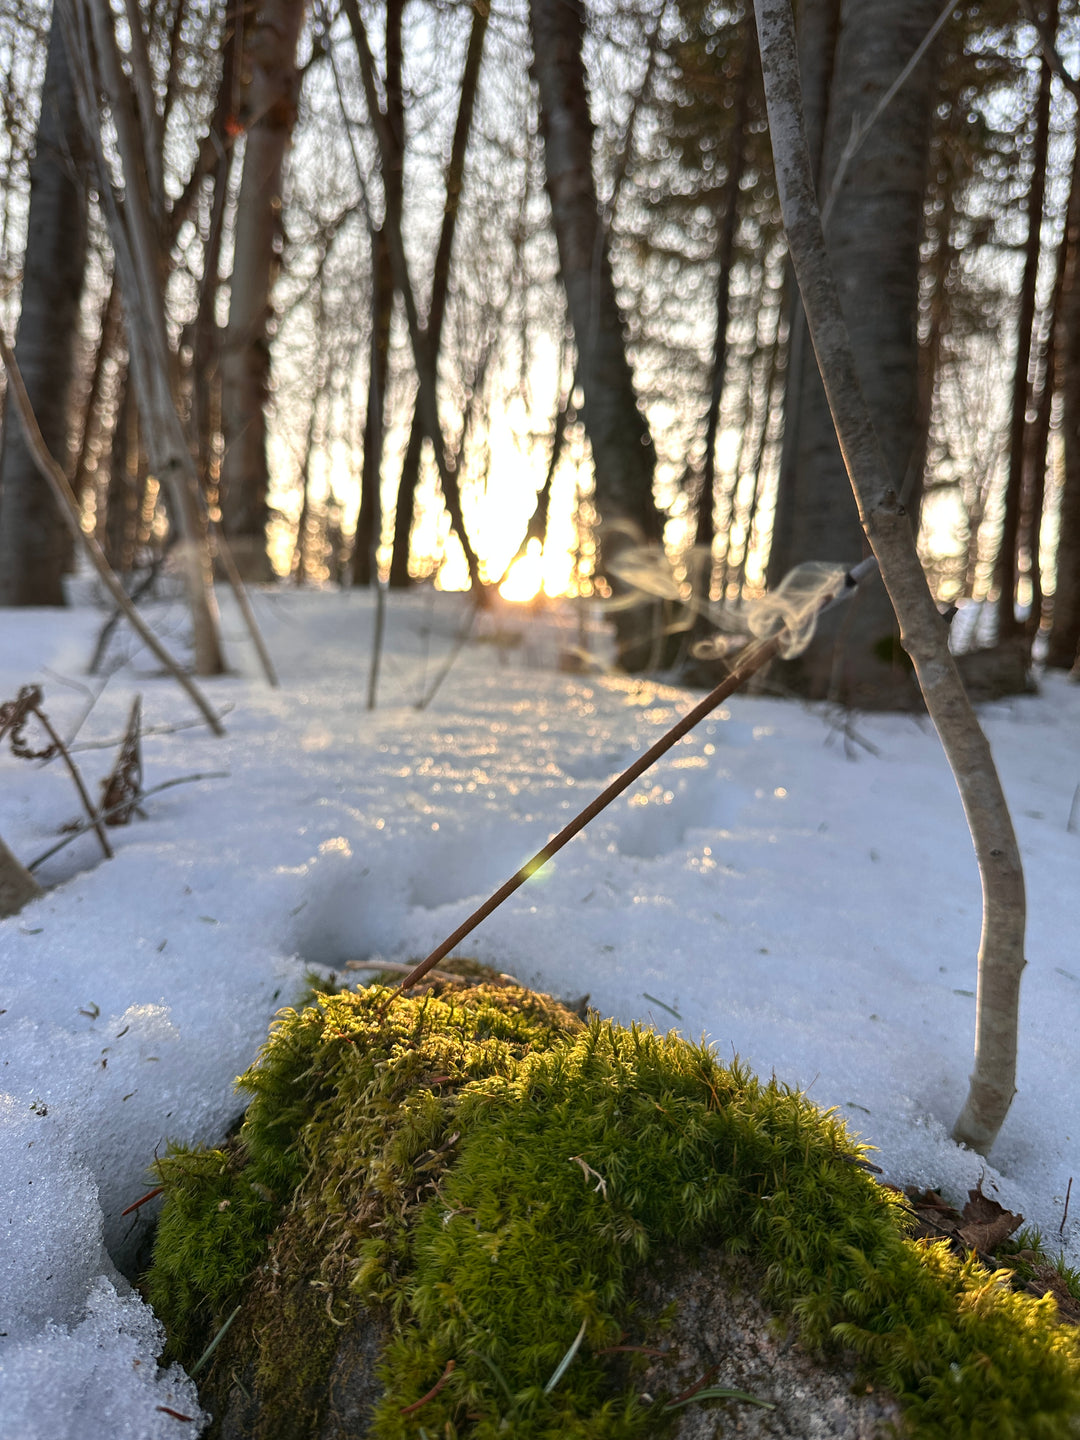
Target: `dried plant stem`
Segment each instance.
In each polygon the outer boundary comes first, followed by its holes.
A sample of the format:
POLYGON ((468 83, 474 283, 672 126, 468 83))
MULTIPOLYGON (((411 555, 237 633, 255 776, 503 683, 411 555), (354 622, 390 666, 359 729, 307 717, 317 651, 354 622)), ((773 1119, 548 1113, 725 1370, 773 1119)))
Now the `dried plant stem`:
POLYGON ((214 734, 222 736, 225 732, 218 717, 192 680, 184 672, 147 625, 129 599, 95 538, 83 530, 80 519, 78 503, 64 472, 47 447, 38 425, 18 365, 4 335, 0 332, 0 356, 8 374, 9 387, 30 452, 39 471, 50 487, 62 515, 77 544, 81 544, 110 595, 149 649, 191 698, 214 734))
MULTIPOLYGON (((97 828, 100 822, 123 810, 133 803, 129 798, 99 812, 91 811, 90 819, 69 831, 62 839, 31 861, 26 868, 31 872, 91 828, 97 828)), ((231 772, 204 772, 186 776, 176 777, 144 790, 140 790, 134 801, 135 806, 152 796, 180 785, 209 779, 229 778, 231 772)))
POLYGON ((279 680, 263 636, 256 620, 247 589, 240 574, 230 547, 219 524, 212 527, 214 547, 238 606, 254 647, 266 680, 271 688, 279 688, 279 680))
MULTIPOLYGON (((200 718, 191 720, 142 728, 141 733, 144 738, 154 736, 169 735, 200 726, 204 723, 200 718)), ((69 743, 68 749, 74 754, 93 750, 112 749, 122 742, 123 736, 69 743)), ((231 701, 222 707, 217 718, 222 719, 235 708, 231 701)))
POLYGON ((778 652, 781 636, 775 636, 747 647, 731 673, 700 702, 644 753, 481 905, 449 936, 402 980, 395 995, 406 991, 416 984, 460 942, 584 828, 595 817, 630 786, 685 735, 778 652))
MULTIPOLYGON (((350 971, 370 971, 401 975, 408 975, 414 967, 406 963, 377 960, 365 961, 352 960, 344 962, 341 968, 350 971)), ((450 983, 467 987, 476 984, 476 976, 433 969, 425 977, 429 982, 450 983)), ((514 977, 504 974, 493 976, 485 975, 483 984, 499 987, 508 986, 524 989, 530 989, 514 977)))
MULTIPOLYGON (((463 939, 473 930, 681 739, 779 652, 785 651, 789 636, 785 628, 772 636, 752 643, 741 652, 726 678, 623 772, 479 907, 427 957, 407 974, 390 1000, 417 984, 463 939)), ((823 592, 815 612, 818 617, 853 594, 859 583, 876 569, 876 559, 868 557, 852 568, 843 579, 838 590, 823 592)))
POLYGON ((878 562, 900 626, 902 644, 910 658, 960 792, 979 867, 983 894, 983 926, 979 953, 975 1061, 967 1101, 953 1131, 954 1139, 984 1154, 990 1150, 1009 1109, 1015 1088, 1019 985, 1024 962, 1025 898, 1022 864, 1009 812, 988 743, 970 704, 948 646, 947 630, 935 605, 918 558, 909 519, 895 489, 860 388, 856 362, 825 246, 805 134, 794 25, 789 0, 754 0, 775 168, 789 248, 816 356, 863 527, 878 562))
POLYGON ((67 767, 88 817, 87 825, 80 827, 79 834, 92 828, 96 832, 104 854, 107 859, 113 858, 113 851, 105 831, 104 825, 87 791, 79 771, 60 736, 55 730, 44 711, 37 706, 33 706, 33 712, 67 767))

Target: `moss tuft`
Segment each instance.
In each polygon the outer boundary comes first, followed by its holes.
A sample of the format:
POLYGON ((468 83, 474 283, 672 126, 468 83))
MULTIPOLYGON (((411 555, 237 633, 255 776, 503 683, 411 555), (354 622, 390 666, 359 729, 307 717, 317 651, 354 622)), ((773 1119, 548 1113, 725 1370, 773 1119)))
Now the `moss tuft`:
POLYGON ((749 1255, 760 1269, 771 1304, 792 1317, 806 1346, 856 1350, 870 1378, 901 1398, 914 1436, 1068 1437, 1080 1433, 1080 1347, 1075 1330, 1057 1324, 1053 1303, 1015 1294, 982 1267, 906 1238, 903 1203, 869 1178, 842 1123, 775 1081, 765 1084, 683 1039, 596 1021, 583 1025, 556 1003, 514 987, 480 984, 398 1000, 382 1015, 383 987, 324 997, 303 1011, 283 1011, 258 1062, 240 1081, 252 1098, 242 1130, 226 1150, 171 1153, 159 1166, 167 1198, 147 1293, 169 1329, 172 1353, 192 1365, 238 1303, 242 1314, 206 1367, 211 1404, 243 1374, 261 1401, 260 1436, 318 1434, 338 1327, 375 1307, 391 1322, 381 1368, 384 1391, 370 1430, 380 1440, 507 1436, 624 1440, 661 1433, 669 1417, 631 1388, 617 1389, 601 1350, 616 1343, 627 1321, 628 1279, 648 1258, 708 1243, 749 1255))

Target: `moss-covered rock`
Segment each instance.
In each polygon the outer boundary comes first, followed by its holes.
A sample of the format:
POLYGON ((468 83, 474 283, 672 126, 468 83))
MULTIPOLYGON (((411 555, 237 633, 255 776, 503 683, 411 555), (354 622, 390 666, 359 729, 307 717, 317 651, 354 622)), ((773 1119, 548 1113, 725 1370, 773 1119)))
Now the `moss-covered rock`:
POLYGON ((1074 1329, 1057 1324, 1053 1303, 1015 1294, 982 1267, 908 1238, 901 1199, 872 1181, 843 1125, 782 1085, 762 1082, 678 1037, 579 1019, 555 1002, 513 986, 476 983, 393 1000, 382 986, 329 996, 280 1016, 257 1063, 240 1081, 252 1097, 241 1131, 220 1151, 174 1151, 159 1164, 167 1196, 146 1293, 169 1330, 171 1355, 195 1370, 223 1434, 281 1439, 370 1434, 380 1440, 484 1440, 498 1436, 623 1440, 666 1433, 683 1413, 638 1372, 656 1360, 637 1347, 655 1322, 635 1283, 661 1255, 667 1269, 690 1268, 703 1245, 750 1258, 768 1304, 789 1317, 804 1349, 855 1352, 870 1383, 899 1397, 912 1436, 1065 1437, 1080 1434, 1080 1349, 1074 1329))

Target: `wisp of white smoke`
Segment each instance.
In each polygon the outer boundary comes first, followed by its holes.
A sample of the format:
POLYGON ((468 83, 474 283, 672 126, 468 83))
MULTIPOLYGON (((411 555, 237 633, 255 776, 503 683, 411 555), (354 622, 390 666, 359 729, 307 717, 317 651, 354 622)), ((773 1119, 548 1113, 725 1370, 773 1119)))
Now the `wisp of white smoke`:
POLYGON ((688 598, 665 553, 657 547, 635 546, 625 549, 610 563, 611 572, 636 593, 634 601, 645 595, 682 603, 685 613, 669 627, 679 631, 689 629, 695 615, 701 615, 717 628, 718 635, 695 642, 692 652, 699 659, 722 659, 750 638, 761 639, 780 636, 778 652, 784 659, 799 655, 810 642, 825 601, 841 593, 848 581, 849 567, 839 563, 812 561, 796 565, 773 591, 757 599, 715 603, 691 594, 688 598))

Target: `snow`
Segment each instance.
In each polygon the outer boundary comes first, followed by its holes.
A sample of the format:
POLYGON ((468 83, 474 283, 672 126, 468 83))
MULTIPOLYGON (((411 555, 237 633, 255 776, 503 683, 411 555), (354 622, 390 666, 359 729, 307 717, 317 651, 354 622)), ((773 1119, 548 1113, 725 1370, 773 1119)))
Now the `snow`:
MULTIPOLYGON (((119 631, 107 685, 83 674, 104 615, 84 602, 67 611, 6 611, 0 620, 0 701, 37 682, 53 724, 82 743, 119 737, 134 693, 142 693, 145 728, 187 726, 144 739, 144 784, 227 771, 148 798, 143 819, 109 832, 117 857, 104 862, 93 834, 83 834, 36 871, 48 894, 0 926, 0 1437, 9 1440, 197 1435, 205 1424, 193 1383, 177 1369, 160 1371, 161 1327, 127 1280, 144 1264, 155 1202, 122 1216, 154 1183, 148 1167, 167 1141, 217 1142, 243 1106, 232 1081, 252 1061, 275 1009, 296 999, 307 975, 373 959, 403 962, 422 957, 698 697, 659 683, 605 673, 561 674, 555 662, 579 643, 579 617, 553 605, 541 616, 508 605, 476 626, 427 708, 419 710, 469 621, 465 597, 423 593, 392 599, 377 709, 366 709, 372 611, 368 595, 277 590, 254 596, 283 685, 267 688, 228 597, 221 600, 233 675, 204 685, 215 706, 231 706, 224 740, 195 725, 192 703, 119 631)), ((970 1072, 981 897, 961 808, 935 734, 913 717, 859 716, 846 729, 824 708, 735 695, 465 941, 460 951, 617 1019, 675 1026, 841 1110, 893 1183, 932 1186, 959 1200, 978 1182, 1080 1263, 1080 1202, 1065 1215, 1066 1185, 1080 1173, 1080 1082, 1074 1048, 1080 1022, 1080 834, 1072 810, 1080 779, 1080 688, 1051 675, 1040 693, 983 710, 1026 860, 1030 912, 1017 1099, 988 1163, 949 1141, 970 1072)), ((0 834, 25 864, 47 849, 80 807, 64 767, 20 760, 0 755, 0 834)), ((116 746, 77 752, 92 791, 108 771, 116 746)), ((175 647, 183 615, 161 604, 149 616, 175 647)))

